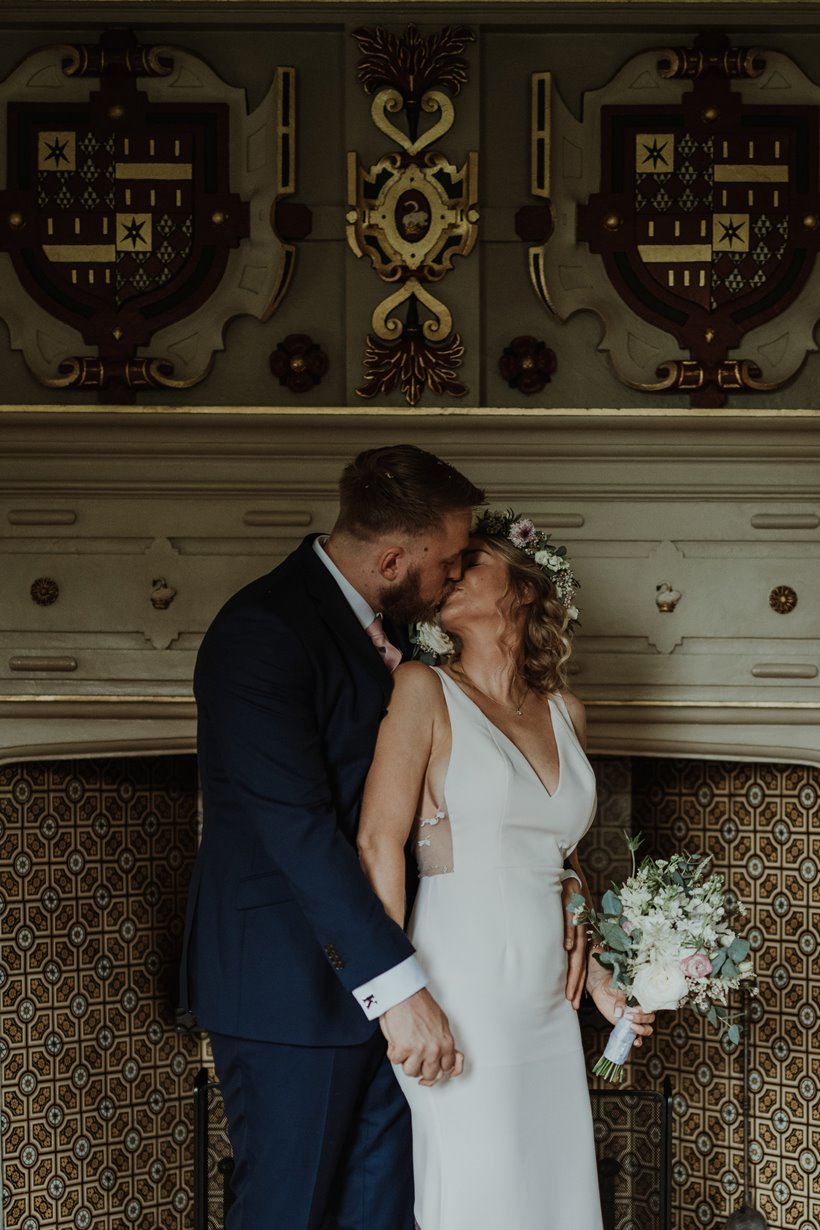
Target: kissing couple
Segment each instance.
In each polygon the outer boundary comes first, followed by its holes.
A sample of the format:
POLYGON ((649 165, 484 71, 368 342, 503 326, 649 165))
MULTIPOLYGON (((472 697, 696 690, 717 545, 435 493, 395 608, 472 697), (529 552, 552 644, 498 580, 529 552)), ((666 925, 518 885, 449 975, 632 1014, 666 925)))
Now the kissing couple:
MULTIPOLYGON (((310 536, 283 563, 230 598, 204 636, 195 673, 204 828, 189 895, 181 984, 183 1000, 210 1035, 235 1160, 230 1230, 602 1230, 590 1109, 576 1009, 585 986, 610 1022, 625 1006, 595 962, 588 972, 583 930, 574 931, 565 904, 584 881, 574 849, 595 816, 595 780, 584 750, 584 707, 566 689, 574 581, 566 556, 528 519, 505 511, 474 516, 485 494, 449 464, 412 445, 366 450, 345 468, 340 480, 339 517, 329 535, 310 536), (421 623, 420 639, 437 665, 414 659, 407 627, 421 623)), ((637 1012, 632 1019, 638 1035, 651 1032, 651 1016, 637 1012)))

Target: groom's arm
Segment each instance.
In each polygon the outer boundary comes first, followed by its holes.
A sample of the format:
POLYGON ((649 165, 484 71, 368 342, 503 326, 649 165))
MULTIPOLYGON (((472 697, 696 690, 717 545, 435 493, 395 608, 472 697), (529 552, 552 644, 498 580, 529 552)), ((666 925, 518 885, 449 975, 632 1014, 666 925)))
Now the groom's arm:
POLYGON ((330 965, 350 993, 406 961, 414 949, 400 927, 387 916, 361 871, 356 851, 339 829, 326 765, 325 744, 314 704, 317 684, 309 658, 297 635, 284 622, 259 609, 235 609, 205 638, 196 670, 197 701, 208 713, 223 769, 239 799, 243 832, 236 832, 236 842, 246 841, 257 863, 250 872, 281 871, 330 965))

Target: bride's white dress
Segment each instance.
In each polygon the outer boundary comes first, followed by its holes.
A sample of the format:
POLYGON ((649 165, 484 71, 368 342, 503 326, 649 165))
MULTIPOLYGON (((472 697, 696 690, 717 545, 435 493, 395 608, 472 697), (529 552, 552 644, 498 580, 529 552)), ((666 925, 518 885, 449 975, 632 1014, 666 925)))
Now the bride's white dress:
POLYGON ((456 1080, 425 1088, 395 1069, 411 1108, 416 1192, 415 1215, 420 1230, 602 1230, 588 1090, 577 1015, 564 996, 566 969, 560 875, 564 859, 591 825, 595 809, 595 780, 561 697, 549 701, 560 765, 559 781, 551 796, 526 758, 442 670, 434 668, 442 681, 452 729, 452 752, 438 813, 418 821, 414 836, 421 878, 409 931, 429 978, 429 989, 447 1013, 458 1045, 465 1055, 465 1073, 456 1080))

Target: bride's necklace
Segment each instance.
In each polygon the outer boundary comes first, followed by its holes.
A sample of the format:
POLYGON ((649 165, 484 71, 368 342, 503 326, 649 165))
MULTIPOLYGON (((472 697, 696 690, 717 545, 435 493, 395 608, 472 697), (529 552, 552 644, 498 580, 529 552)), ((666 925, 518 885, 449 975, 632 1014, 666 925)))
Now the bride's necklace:
POLYGON ((520 696, 517 704, 500 701, 493 697, 487 693, 475 683, 459 663, 456 669, 466 682, 478 693, 494 704, 502 708, 510 710, 514 715, 519 718, 523 716, 523 709, 530 691, 529 685, 524 684, 524 690, 520 696))

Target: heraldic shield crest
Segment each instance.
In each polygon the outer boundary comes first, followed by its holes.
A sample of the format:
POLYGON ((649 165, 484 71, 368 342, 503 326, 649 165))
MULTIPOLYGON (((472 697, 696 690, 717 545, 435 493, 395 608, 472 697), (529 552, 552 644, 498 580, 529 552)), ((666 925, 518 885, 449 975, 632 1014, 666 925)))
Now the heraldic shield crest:
MULTIPOLYGON (((559 224, 544 249, 531 249, 531 271, 537 291, 562 317, 582 304, 599 312, 608 326, 604 345, 624 382, 646 391, 689 391, 696 405, 721 406, 729 393, 772 391, 794 374, 813 345, 812 335, 820 304, 813 280, 820 237, 818 90, 783 56, 701 40, 691 49, 646 53, 626 66, 611 85, 593 95, 599 116, 596 183, 570 216, 568 158, 591 177, 593 164, 583 158, 584 137, 563 146, 563 166, 552 167, 552 196, 559 224), (578 283, 596 258, 603 264, 609 289, 596 304, 578 283), (568 261, 570 221, 576 222, 572 259, 568 261)), ((549 82, 534 83, 546 105, 549 82)), ((584 130, 594 127, 586 107, 584 130)))
POLYGON ((99 46, 48 48, 34 56, 3 85, 7 136, 5 188, 0 192, 0 250, 15 276, 0 293, 0 312, 9 323, 13 341, 42 382, 52 387, 108 388, 111 400, 126 400, 140 387, 188 387, 206 374, 226 320, 242 311, 268 316, 286 289, 293 263, 293 248, 279 240, 269 222, 276 198, 293 190, 292 70, 279 70, 273 88, 253 119, 253 171, 233 149, 248 123, 241 92, 225 86, 198 58, 178 49, 141 47, 131 35, 107 33, 99 46), (207 302, 211 324, 196 317, 207 302), (260 196, 265 198, 267 217, 260 223, 260 196), (267 253, 271 272, 262 272, 267 253))

